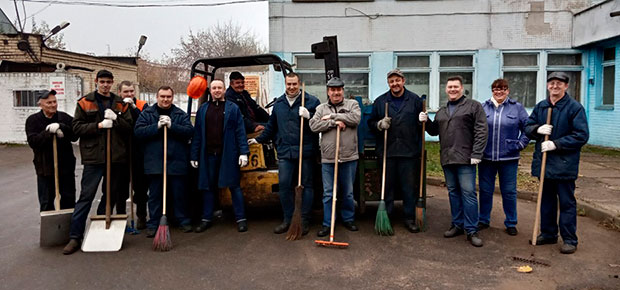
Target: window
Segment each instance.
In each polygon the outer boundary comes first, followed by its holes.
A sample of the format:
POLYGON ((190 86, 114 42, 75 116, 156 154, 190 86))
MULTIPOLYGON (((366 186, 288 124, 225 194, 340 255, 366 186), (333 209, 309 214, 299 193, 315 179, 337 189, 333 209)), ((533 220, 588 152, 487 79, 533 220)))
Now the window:
POLYGON ((405 74, 405 87, 409 90, 421 96, 424 95, 429 95, 430 74, 431 70, 430 66, 429 55, 414 55, 410 56, 405 55, 397 57, 397 67, 405 74))
POLYGON ((524 105, 526 107, 534 107, 537 99, 537 79, 539 68, 538 60, 539 56, 538 53, 503 53, 502 64, 503 78, 508 81, 510 90, 510 97, 524 105))
MULTIPOLYGON (((369 103, 368 95, 369 89, 369 56, 339 56, 340 75, 345 84, 345 97, 362 97, 363 103, 369 103)), ((327 101, 326 86, 324 67, 324 59, 315 59, 313 55, 296 55, 296 72, 300 75, 301 81, 306 84, 306 91, 315 96, 323 102, 327 101)))
POLYGON ((18 91, 13 91, 14 99, 14 107, 36 107, 38 106, 37 101, 38 101, 37 96, 45 92, 45 90, 16 90, 18 91))
POLYGON ((583 68, 582 63, 582 53, 559 53, 551 52, 548 54, 547 69, 547 75, 556 71, 561 71, 565 73, 570 77, 569 82, 570 84, 568 88, 567 93, 576 100, 580 102, 581 90, 581 77, 583 68))
POLYGON ((603 58, 603 64, 602 62, 603 70, 603 85, 602 92, 603 90, 602 106, 609 105, 613 106, 615 97, 614 93, 615 83, 615 58, 616 52, 614 47, 604 49, 603 58))
POLYGON ((457 75, 461 76, 464 80, 463 84, 464 88, 463 94, 467 97, 471 97, 473 93, 473 75, 474 71, 473 62, 473 55, 439 55, 439 70, 439 106, 445 105, 447 103, 448 97, 445 91, 446 82, 449 77, 457 75))

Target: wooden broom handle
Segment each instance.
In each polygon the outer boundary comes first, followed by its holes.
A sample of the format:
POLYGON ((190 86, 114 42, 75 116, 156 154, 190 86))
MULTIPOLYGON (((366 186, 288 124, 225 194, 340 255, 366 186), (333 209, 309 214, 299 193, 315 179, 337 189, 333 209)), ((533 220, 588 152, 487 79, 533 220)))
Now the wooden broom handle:
POLYGON ((333 242, 334 238, 335 218, 336 207, 337 195, 338 173, 338 161, 339 157, 340 137, 340 126, 337 126, 336 144, 334 164, 334 176, 333 181, 332 204, 331 220, 330 233, 330 242, 333 242))
MULTIPOLYGON (((536 239, 538 234, 540 218, 541 202, 544 182, 546 167, 547 152, 542 152, 541 165, 540 177, 539 188, 538 192, 536 210, 535 221, 532 236, 532 245, 536 245, 536 239)), ((551 122, 552 106, 547 109, 547 115, 546 124, 550 126, 551 122)), ((550 136, 545 134, 544 141, 548 141, 550 136)))
POLYGON ((57 137, 55 133, 53 136, 53 153, 54 171, 55 191, 55 195, 54 206, 56 211, 60 211, 60 200, 61 198, 59 190, 59 179, 58 164, 57 137))
MULTIPOLYGON (((298 186, 302 186, 302 173, 303 151, 303 144, 304 122, 304 117, 300 115, 300 136, 299 155, 298 176, 298 186)), ((305 103, 305 83, 302 83, 301 102, 301 107, 304 107, 305 103)))
MULTIPOLYGON (((385 189, 386 177, 385 179, 386 173, 386 163, 387 155, 386 157, 387 151, 387 143, 388 131, 386 128, 384 131, 383 149, 383 153, 382 168, 383 168, 382 173, 381 197, 381 200, 384 200, 385 189)), ((385 104, 385 118, 389 117, 388 116, 388 109, 389 105, 387 101, 385 104)))
MULTIPOLYGON (((420 159, 421 157, 420 166, 420 175, 419 194, 419 198, 423 198, 423 192, 424 170, 425 148, 425 127, 426 121, 422 123, 421 144, 421 152, 420 159)), ((426 101, 424 98, 422 104, 423 108, 422 112, 426 112, 426 101)))
POLYGON ((164 129, 163 130, 164 134, 163 141, 163 207, 162 214, 166 216, 166 212, 167 180, 167 130, 167 126, 163 125, 164 129))
POLYGON ((105 210, 106 229, 110 229, 111 219, 111 206, 110 202, 111 194, 110 195, 111 187, 111 183, 110 179, 111 175, 111 128, 106 129, 107 133, 106 144, 106 212, 105 210))

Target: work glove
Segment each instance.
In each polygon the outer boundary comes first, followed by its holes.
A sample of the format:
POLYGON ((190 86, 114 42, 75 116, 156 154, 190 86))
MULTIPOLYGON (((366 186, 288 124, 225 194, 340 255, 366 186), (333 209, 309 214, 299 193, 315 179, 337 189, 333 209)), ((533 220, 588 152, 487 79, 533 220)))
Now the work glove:
POLYGON ((129 105, 133 108, 136 108, 136 106, 134 102, 133 98, 127 97, 128 98, 124 98, 123 101, 124 103, 129 105))
POLYGON ((419 121, 422 122, 426 122, 428 119, 428 114, 425 112, 420 112, 419 117, 419 121))
POLYGON ((299 109, 298 114, 299 112, 299 116, 304 117, 302 118, 308 119, 310 118, 310 114, 308 110, 304 107, 301 107, 300 105, 299 109))
POLYGON ((198 161, 197 161, 194 160, 190 161, 191 166, 194 168, 198 168, 198 161))
POLYGON ((59 138, 63 138, 64 136, 64 134, 62 130, 60 129, 59 128, 56 132, 56 136, 59 138))
POLYGON ((52 123, 46 126, 45 130, 50 133, 55 134, 60 127, 59 123, 52 123))
POLYGON ((252 139, 248 139, 248 145, 258 144, 258 143, 255 138, 250 138, 252 139))
POLYGON ((541 143, 541 152, 554 151, 552 150, 558 149, 553 141, 545 141, 541 143))
POLYGON ((537 133, 543 135, 551 135, 552 129, 553 127, 554 126, 545 124, 546 125, 542 125, 537 129, 537 133))
POLYGON ((171 118, 169 116, 165 115, 161 115, 159 119, 158 126, 158 128, 160 128, 164 125, 169 128, 171 127, 171 118), (159 122, 163 124, 160 126, 159 122))
POLYGON ((101 128, 112 128, 113 126, 113 121, 109 119, 105 119, 98 124, 101 124, 101 128))
POLYGON ((476 165, 480 163, 481 161, 481 159, 473 158, 471 158, 470 161, 471 165, 476 165))
POLYGON ((248 156, 246 155, 241 155, 239 156, 239 160, 238 162, 240 167, 243 167, 247 166, 248 162, 248 156))
POLYGON ((114 121, 117 119, 117 115, 114 111, 110 109, 106 109, 104 112, 104 118, 107 119, 114 121))
POLYGON ((386 130, 390 128, 391 124, 391 117, 384 117, 384 118, 380 120, 377 124, 377 128, 380 130, 386 130))

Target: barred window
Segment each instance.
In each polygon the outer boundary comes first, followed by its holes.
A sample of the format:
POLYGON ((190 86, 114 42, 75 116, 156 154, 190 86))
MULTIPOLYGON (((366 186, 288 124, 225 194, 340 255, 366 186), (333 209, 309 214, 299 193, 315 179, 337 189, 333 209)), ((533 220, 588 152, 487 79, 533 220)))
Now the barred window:
POLYGON ((45 92, 45 90, 15 90, 17 91, 13 91, 14 99, 14 107, 36 107, 38 106, 37 101, 37 96, 45 92))

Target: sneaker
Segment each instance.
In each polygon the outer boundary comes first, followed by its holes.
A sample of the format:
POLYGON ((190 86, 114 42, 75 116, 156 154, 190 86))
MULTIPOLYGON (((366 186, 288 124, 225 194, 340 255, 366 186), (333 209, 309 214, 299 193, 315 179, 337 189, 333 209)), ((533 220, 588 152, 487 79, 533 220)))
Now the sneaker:
POLYGON ((281 234, 287 232, 290 226, 290 223, 285 222, 281 223, 281 224, 274 228, 273 232, 276 234, 281 234))
POLYGON ((509 228, 505 228, 507 229, 505 230, 508 235, 512 236, 516 236, 518 233, 518 231, 516 227, 507 227, 509 228))
POLYGON ((350 231, 358 231, 359 229, 353 220, 348 222, 344 222, 344 227, 350 231))
POLYGON ((413 220, 406 220, 404 224, 405 224, 405 228, 410 232, 412 233, 416 233, 420 232, 420 228, 417 226, 413 220))
POLYGON ((478 230, 480 231, 486 229, 487 229, 491 226, 488 224, 483 222, 479 222, 478 225, 478 230))
POLYGON ((138 217, 136 227, 139 231, 140 230, 146 229, 146 218, 144 217, 138 217))
POLYGON ((199 233, 203 232, 209 228, 210 228, 212 224, 211 221, 202 220, 199 225, 194 228, 194 232, 199 233))
POLYGON ((323 227, 317 232, 317 236, 319 237, 323 237, 327 236, 330 232, 330 227, 325 226, 321 226, 323 227))
POLYGON ((247 222, 246 220, 242 220, 237 223, 237 228, 238 232, 244 232, 248 231, 248 227, 247 222))
POLYGON ((564 254, 571 254, 575 253, 577 249, 577 245, 575 245, 564 243, 560 250, 561 253, 564 254))
MULTIPOLYGON (((543 236, 541 235, 539 235, 536 240, 536 244, 537 246, 539 245, 556 244, 557 242, 557 238, 543 238, 543 236)), ((531 241, 530 239, 530 243, 531 245, 531 241)))
POLYGON ((68 255, 72 254, 77 251, 80 247, 81 243, 78 239, 70 239, 69 243, 64 247, 63 252, 64 255, 68 255))
POLYGON ((193 232, 193 229, 191 225, 189 224, 185 224, 187 225, 181 225, 180 228, 183 233, 188 233, 193 232))
POLYGON ((450 238, 455 237, 461 235, 465 234, 464 233, 463 229, 457 227, 453 225, 452 225, 450 229, 448 231, 444 232, 444 237, 446 238, 450 238))
POLYGON ((151 228, 147 228, 146 231, 146 237, 149 238, 154 238, 156 234, 156 229, 151 228))
POLYGON ((477 232, 476 233, 470 234, 467 235, 467 240, 470 241, 471 244, 476 247, 481 247, 483 246, 483 242, 481 238, 479 236, 477 232))

